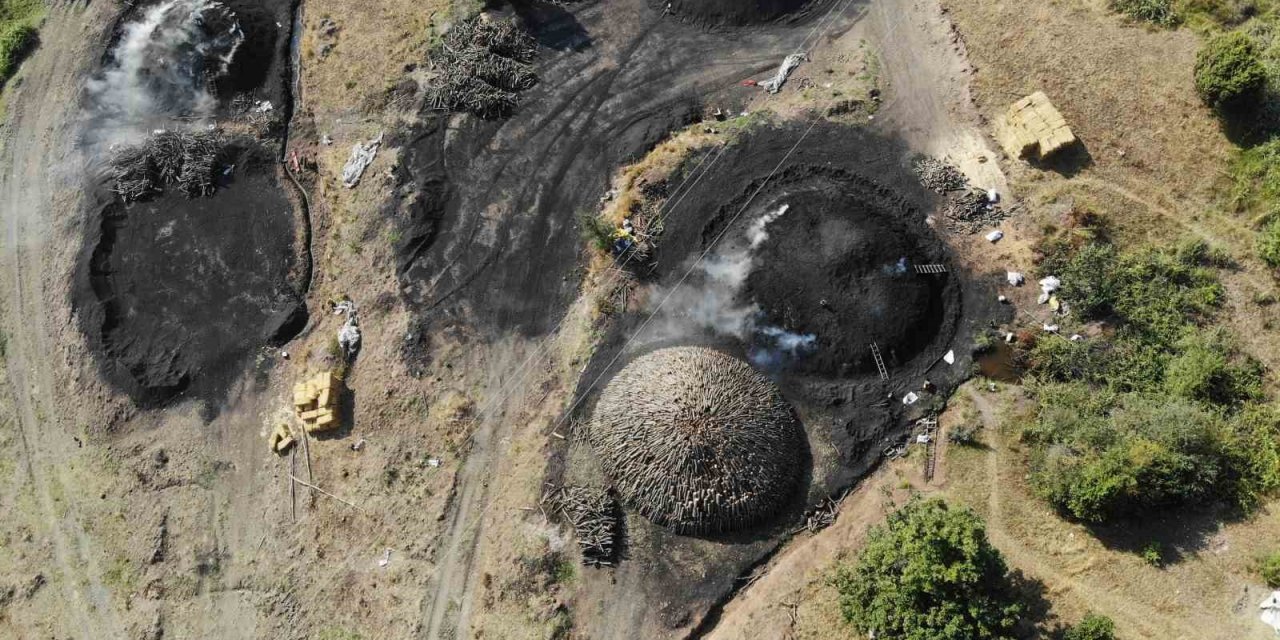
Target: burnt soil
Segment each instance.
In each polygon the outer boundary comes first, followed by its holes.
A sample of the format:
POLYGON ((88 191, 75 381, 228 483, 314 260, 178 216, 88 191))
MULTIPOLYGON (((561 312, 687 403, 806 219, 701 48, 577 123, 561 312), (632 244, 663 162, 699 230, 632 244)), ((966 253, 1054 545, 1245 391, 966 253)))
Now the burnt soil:
POLYGON ((654 0, 650 3, 657 10, 662 11, 668 7, 673 16, 691 23, 708 27, 730 27, 798 20, 804 17, 818 5, 823 4, 824 0, 654 0))
MULTIPOLYGON (((624 558, 613 580, 655 595, 643 620, 676 636, 711 628, 721 606, 743 582, 743 577, 767 559, 792 530, 803 524, 806 511, 829 496, 840 496, 877 464, 885 447, 905 440, 914 421, 936 408, 970 372, 969 343, 985 321, 1002 313, 991 292, 951 266, 947 249, 926 221, 939 205, 934 195, 921 187, 909 170, 910 151, 899 140, 876 131, 822 123, 782 162, 804 131, 803 125, 756 129, 733 144, 669 217, 652 263, 639 271, 654 290, 651 301, 683 279, 694 258, 712 246, 741 240, 751 222, 786 203, 791 209, 767 227, 770 235, 756 250, 760 259, 746 281, 741 302, 757 302, 773 321, 818 334, 819 350, 765 369, 796 409, 805 430, 807 452, 803 484, 790 506, 760 527, 725 536, 697 537, 675 535, 629 512, 624 558), (895 345, 887 382, 860 360, 870 340, 881 340, 887 356, 895 345), (951 274, 917 276, 913 264, 947 264, 951 274), (909 390, 920 394, 922 400, 908 407, 900 400, 909 390), (939 358, 954 347, 958 361, 949 367, 939 358), (938 388, 933 394, 920 390, 926 377, 938 388), (831 311, 817 303, 826 298, 831 311)), ((681 337, 647 323, 650 308, 632 308, 617 320, 582 377, 578 421, 589 419, 597 391, 629 361, 653 349, 679 344, 705 344, 749 361, 761 344, 694 330, 681 337)), ((556 459, 552 483, 605 483, 585 443, 574 443, 556 459)), ((667 188, 674 193, 700 173, 680 170, 667 188)), ((617 589, 616 603, 626 602, 627 589, 617 589)))
MULTIPOLYGON (((212 197, 185 198, 174 187, 146 201, 126 205, 107 190, 100 171, 88 179, 90 193, 85 234, 71 295, 78 320, 106 381, 144 407, 158 406, 184 394, 206 398, 206 412, 214 412, 230 384, 243 374, 245 360, 259 348, 284 344, 307 325, 302 281, 310 258, 297 240, 301 221, 278 179, 276 162, 281 140, 242 144, 233 151, 233 171, 222 176, 212 197)), ((231 74, 214 82, 222 114, 230 113, 230 98, 241 93, 274 102, 278 121, 288 118, 288 29, 275 26, 291 24, 292 3, 287 0, 256 2, 229 0, 224 3, 236 11, 247 36, 231 65, 231 74)), ((86 149, 96 149, 91 116, 83 140, 86 149)), ((145 5, 126 9, 114 28, 118 30, 145 5)))
MULTIPOLYGON (((542 46, 536 65, 540 83, 522 95, 523 102, 512 117, 498 121, 428 115, 424 125, 389 142, 405 149, 398 170, 399 189, 388 213, 400 231, 397 272, 406 301, 420 319, 414 335, 428 335, 437 323, 466 322, 495 337, 509 331, 541 336, 555 327, 578 291, 581 250, 579 217, 595 213, 616 169, 642 156, 662 139, 712 108, 739 109, 760 89, 738 86, 742 79, 764 77, 775 70, 785 52, 792 51, 810 35, 809 24, 800 24, 772 29, 710 33, 653 10, 645 0, 580 5, 572 12, 544 3, 523 3, 517 12, 542 46)), ((423 348, 407 344, 405 357, 412 361, 423 348)), ((837 20, 832 34, 848 24, 837 20)))
POLYGON ((162 402, 188 389, 194 380, 210 374, 209 386, 222 386, 241 370, 244 357, 259 346, 283 344, 306 325, 307 316, 302 297, 291 281, 297 265, 293 209, 270 172, 250 173, 222 186, 214 197, 189 199, 174 191, 148 201, 127 206, 113 200, 101 208, 99 233, 90 235, 76 298, 80 319, 91 345, 101 354, 105 377, 144 406, 162 402))

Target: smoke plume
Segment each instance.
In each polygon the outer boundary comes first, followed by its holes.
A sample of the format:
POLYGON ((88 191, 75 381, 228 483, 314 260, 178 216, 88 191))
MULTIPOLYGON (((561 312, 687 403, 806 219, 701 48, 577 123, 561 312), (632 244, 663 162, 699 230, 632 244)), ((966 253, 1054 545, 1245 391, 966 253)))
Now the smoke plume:
POLYGON ((168 0, 145 10, 137 20, 125 25, 103 71, 88 83, 89 105, 94 122, 89 133, 97 143, 134 142, 155 128, 171 128, 175 116, 197 120, 213 116, 218 102, 211 88, 214 81, 226 73, 245 36, 234 12, 216 0, 168 0))
POLYGON ((748 277, 758 264, 757 250, 769 237, 768 227, 786 214, 790 206, 785 204, 752 220, 742 239, 728 239, 723 249, 706 257, 697 264, 686 283, 678 289, 654 291, 649 297, 652 305, 663 304, 656 318, 653 339, 670 339, 708 331, 718 335, 736 338, 748 344, 748 357, 759 369, 776 370, 816 349, 816 335, 794 333, 768 323, 764 313, 755 301, 744 301, 741 294, 748 277))

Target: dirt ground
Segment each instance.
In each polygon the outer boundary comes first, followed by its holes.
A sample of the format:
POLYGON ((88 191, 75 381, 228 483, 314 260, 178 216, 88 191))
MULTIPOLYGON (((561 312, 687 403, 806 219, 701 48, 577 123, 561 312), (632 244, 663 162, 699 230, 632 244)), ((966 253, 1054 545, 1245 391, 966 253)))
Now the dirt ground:
POLYGON ((1149 534, 1182 541, 1181 558, 1161 569, 1146 564, 1130 551, 1107 546, 1082 526, 1067 523, 1031 495, 1022 475, 1021 452, 1009 421, 1010 408, 1024 401, 1016 385, 989 392, 981 381, 964 386, 940 421, 943 438, 948 428, 965 423, 982 426, 979 447, 942 446, 934 479, 924 480, 924 447, 913 447, 908 457, 885 464, 842 502, 836 523, 814 535, 802 534, 790 543, 743 593, 726 607, 721 622, 709 638, 844 638, 849 634, 839 619, 836 590, 828 583, 836 566, 855 557, 869 527, 882 523, 886 515, 911 495, 939 496, 973 509, 986 520, 988 536, 1012 567, 1041 584, 1040 596, 1051 604, 1037 622, 1045 633, 1077 621, 1090 610, 1114 618, 1119 638, 1245 639, 1271 637, 1268 629, 1257 622, 1254 608, 1268 593, 1250 573, 1257 554, 1264 551, 1277 522, 1275 505, 1249 521, 1200 530, 1199 523, 1177 522, 1154 523, 1149 534))
MULTIPOLYGON (((1115 212, 1129 237, 1165 237, 1180 229, 1239 248, 1249 227, 1218 207, 1220 177, 1203 168, 1222 164, 1230 148, 1190 90, 1194 36, 1126 26, 1095 0, 1044 5, 1006 0, 845 0, 792 23, 710 33, 660 14, 645 0, 608 0, 564 11, 541 7, 531 17, 543 29, 542 81, 516 116, 503 124, 435 117, 438 131, 422 126, 407 94, 430 74, 425 53, 442 28, 479 8, 473 2, 393 0, 357 8, 341 0, 303 0, 292 150, 317 167, 301 176, 308 191, 313 268, 307 328, 284 350, 263 350, 230 382, 215 416, 189 400, 142 411, 104 382, 69 302, 76 252, 84 233, 77 97, 105 46, 116 8, 110 3, 58 2, 41 29, 41 44, 6 89, 0 141, 4 371, 0 373, 0 636, 65 638, 453 638, 634 637, 636 619, 698 637, 843 638, 826 574, 912 486, 972 505, 989 519, 992 538, 1014 565, 1045 583, 1060 621, 1097 607, 1134 637, 1252 637, 1246 614, 1258 594, 1243 572, 1250 555, 1278 529, 1273 512, 1208 534, 1171 569, 1153 570, 1044 514, 1018 481, 1017 451, 999 437, 997 405, 1018 393, 964 395, 988 428, 992 450, 948 452, 932 486, 921 481, 915 456, 883 467, 847 498, 835 526, 794 538, 734 597, 718 602, 710 622, 689 628, 704 612, 642 596, 643 575, 633 564, 616 571, 579 568, 566 531, 538 510, 549 457, 572 432, 576 391, 601 338, 599 300, 609 290, 584 265, 576 220, 596 211, 617 170, 705 109, 773 111, 791 119, 839 106, 837 120, 895 131, 912 150, 951 160, 978 186, 1013 192, 1027 207, 994 248, 978 236, 949 238, 958 263, 998 283, 1006 267, 1030 268, 1029 242, 1064 203, 1081 202, 1115 212), (289 386, 306 371, 333 366, 332 342, 342 319, 325 312, 325 301, 345 295, 360 303, 364 348, 346 374, 351 426, 281 458, 267 452, 264 438, 286 410, 289 386), (1003 161, 984 124, 1007 103, 1039 87, 1047 91, 1086 143, 1088 163, 1042 170, 1003 161), (432 149, 449 148, 450 201, 421 226, 407 192, 424 188, 432 149), (339 176, 352 144, 386 131, 389 139, 357 189, 342 188, 339 176), (768 75, 798 45, 813 55, 778 97, 738 83, 768 75)), ((1276 366, 1280 352, 1249 299, 1275 284, 1243 254, 1243 268, 1227 275, 1231 322, 1256 356, 1276 366)))

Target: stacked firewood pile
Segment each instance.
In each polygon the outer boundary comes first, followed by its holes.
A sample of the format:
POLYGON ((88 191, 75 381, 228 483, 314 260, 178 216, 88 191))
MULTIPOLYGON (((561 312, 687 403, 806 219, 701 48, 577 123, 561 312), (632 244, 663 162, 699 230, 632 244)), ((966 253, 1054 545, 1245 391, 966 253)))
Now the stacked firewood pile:
POLYGON ((913 165, 914 172, 922 185, 939 194, 943 194, 968 188, 968 182, 964 175, 955 167, 947 163, 932 157, 922 156, 915 161, 913 165))
POLYGON ((794 414, 775 386, 743 361, 707 348, 680 347, 659 350, 638 358, 616 375, 598 399, 588 440, 625 503, 658 524, 684 534, 710 534, 744 529, 776 513, 792 496, 801 472, 801 433, 794 414))
POLYGON ((839 503, 831 498, 826 498, 815 507, 806 512, 804 526, 795 531, 805 530, 812 534, 822 530, 834 523, 836 517, 838 513, 839 503))
POLYGON ((226 147, 226 140, 218 130, 200 132, 168 131, 157 132, 141 144, 119 149, 111 159, 110 170, 114 191, 126 202, 137 201, 161 190, 167 185, 176 185, 183 194, 189 197, 210 195, 214 189, 217 169, 226 147))
POLYGON ((950 194, 945 207, 944 214, 950 227, 955 230, 971 234, 996 225, 1009 216, 1008 210, 995 203, 990 202, 986 193, 971 189, 950 194))
POLYGON ((619 531, 618 506, 613 496, 605 488, 574 486, 561 488, 553 497, 554 508, 572 525, 585 564, 595 566, 611 566, 614 562, 619 531))
POLYGON ((428 88, 427 104, 436 111, 468 112, 486 119, 500 118, 510 114, 519 103, 518 92, 528 89, 538 81, 530 63, 537 53, 536 42, 512 20, 489 21, 480 17, 454 25, 446 35, 433 61, 439 73, 428 88))

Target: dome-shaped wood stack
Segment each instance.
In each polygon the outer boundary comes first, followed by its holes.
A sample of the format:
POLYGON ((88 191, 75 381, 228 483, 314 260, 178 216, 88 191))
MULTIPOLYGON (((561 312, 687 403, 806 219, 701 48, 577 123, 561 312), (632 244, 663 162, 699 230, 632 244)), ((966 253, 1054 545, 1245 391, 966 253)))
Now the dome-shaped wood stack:
POLYGON ((711 349, 691 347, 661 349, 636 359, 615 376, 597 402, 590 430, 590 443, 625 503, 649 519, 682 534, 708 534, 741 529, 775 513, 792 496, 802 469, 802 433, 791 409, 774 384, 743 361, 711 349))

